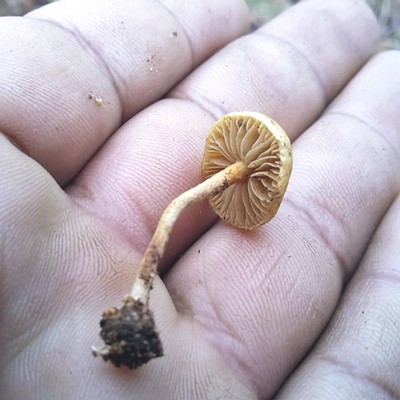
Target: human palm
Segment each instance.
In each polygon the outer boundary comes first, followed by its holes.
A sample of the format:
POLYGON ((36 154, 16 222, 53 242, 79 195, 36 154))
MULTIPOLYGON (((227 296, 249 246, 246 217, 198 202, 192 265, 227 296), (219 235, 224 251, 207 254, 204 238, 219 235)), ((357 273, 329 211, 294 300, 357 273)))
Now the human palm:
POLYGON ((178 9, 178 2, 111 2, 103 1, 60 1, 20 19, 4 18, 0 23, 1 36, 0 194, 2 331, 1 388, 5 399, 126 399, 238 399, 269 398, 281 388, 278 398, 382 398, 400 396, 400 389, 395 370, 399 364, 400 312, 399 278, 400 206, 400 176, 399 53, 385 52, 368 59, 375 50, 378 29, 371 13, 361 1, 304 2, 246 37, 249 19, 241 1, 200 1, 178 9), (260 111, 278 120, 293 141, 294 171, 278 215, 268 224, 254 231, 239 231, 216 219, 206 201, 188 210, 176 226, 150 297, 165 355, 134 371, 115 367, 91 356, 91 345, 100 345, 98 322, 103 311, 112 305, 119 306, 130 288, 138 264, 164 207, 177 195, 201 181, 200 167, 205 136, 212 122, 229 111, 260 111))

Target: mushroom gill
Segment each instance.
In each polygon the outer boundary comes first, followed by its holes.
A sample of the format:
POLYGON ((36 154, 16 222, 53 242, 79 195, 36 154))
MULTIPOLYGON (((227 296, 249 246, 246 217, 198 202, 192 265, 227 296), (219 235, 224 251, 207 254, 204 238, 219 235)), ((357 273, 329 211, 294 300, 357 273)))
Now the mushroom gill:
POLYGON ((227 222, 237 227, 248 229, 252 229, 269 221, 276 214, 287 186, 292 167, 290 142, 285 132, 275 121, 262 114, 253 112, 242 112, 228 114, 213 125, 207 137, 202 167, 204 180, 208 178, 236 162, 243 162, 248 168, 248 176, 240 181, 231 185, 224 190, 210 197, 210 203, 216 213, 227 222))

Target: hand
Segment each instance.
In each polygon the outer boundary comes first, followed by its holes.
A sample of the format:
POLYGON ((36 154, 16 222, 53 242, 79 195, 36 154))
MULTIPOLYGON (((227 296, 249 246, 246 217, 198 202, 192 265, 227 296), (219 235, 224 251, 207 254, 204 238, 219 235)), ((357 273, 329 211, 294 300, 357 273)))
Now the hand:
POLYGON ((400 396, 398 376, 400 333, 399 255, 400 227, 399 53, 393 51, 375 55, 378 28, 372 14, 362 1, 305 1, 246 37, 249 24, 244 5, 238 0, 183 2, 115 2, 110 1, 60 1, 20 18, 3 18, 0 22, 0 105, 0 189, 2 337, 1 384, 3 399, 267 399, 277 392, 280 399, 381 398, 400 396), (190 209, 178 222, 151 296, 151 304, 166 354, 137 370, 119 369, 91 356, 91 345, 101 345, 98 322, 105 308, 120 305, 134 278, 136 268, 165 206, 176 196, 201 181, 200 167, 205 136, 212 123, 228 111, 261 111, 280 123, 293 141, 294 168, 288 190, 277 216, 269 224, 250 232, 239 231, 216 219, 206 201, 190 209))

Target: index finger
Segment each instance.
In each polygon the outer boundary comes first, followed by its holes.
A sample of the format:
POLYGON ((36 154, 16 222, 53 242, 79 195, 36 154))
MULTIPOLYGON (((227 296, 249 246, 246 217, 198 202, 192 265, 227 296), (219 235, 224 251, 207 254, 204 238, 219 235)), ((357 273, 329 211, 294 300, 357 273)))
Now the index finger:
POLYGON ((76 1, 59 1, 33 12, 22 18, 2 18, 0 24, 0 46, 3 56, 0 65, 0 130, 10 138, 25 152, 45 167, 61 184, 71 179, 121 123, 164 94, 199 63, 225 44, 246 31, 249 23, 245 4, 240 0, 208 1, 198 0, 190 3, 169 1, 113 2, 103 0, 89 0, 84 2, 76 1))

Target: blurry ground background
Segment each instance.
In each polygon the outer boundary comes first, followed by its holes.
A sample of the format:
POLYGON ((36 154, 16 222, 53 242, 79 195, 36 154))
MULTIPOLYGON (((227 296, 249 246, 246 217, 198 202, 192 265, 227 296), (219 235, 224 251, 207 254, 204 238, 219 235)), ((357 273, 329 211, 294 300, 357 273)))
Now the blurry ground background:
MULTIPOLYGON (((375 13, 380 23, 382 36, 381 48, 395 48, 400 50, 400 0, 367 0, 367 1, 375 13)), ((297 0, 246 0, 250 7, 252 15, 253 27, 259 26, 266 21, 272 18, 277 14, 288 8, 299 1, 297 0)), ((36 8, 56 0, 0 0, 0 16, 9 15, 22 15, 36 8)), ((320 0, 323 1, 335 1, 333 0, 320 0)))

